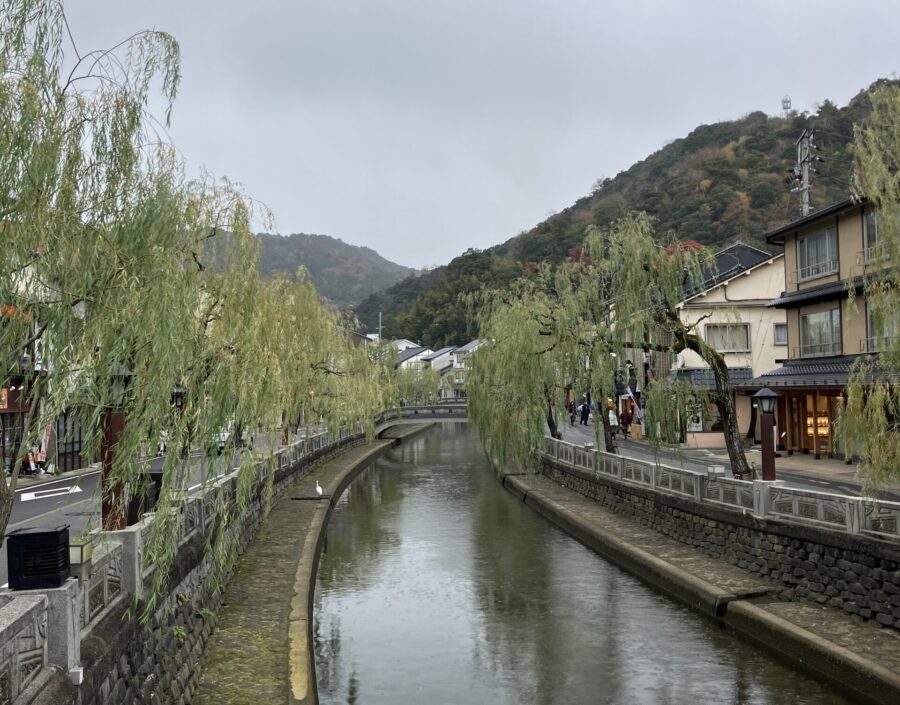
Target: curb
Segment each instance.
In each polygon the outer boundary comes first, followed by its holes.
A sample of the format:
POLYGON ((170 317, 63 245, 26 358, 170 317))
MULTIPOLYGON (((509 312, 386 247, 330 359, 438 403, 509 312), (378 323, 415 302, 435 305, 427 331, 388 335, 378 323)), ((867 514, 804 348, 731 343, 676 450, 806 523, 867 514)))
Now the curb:
POLYGON ((723 620, 726 625, 758 645, 778 653, 804 670, 814 672, 833 685, 852 692, 854 696, 878 705, 893 705, 900 699, 900 676, 886 668, 873 663, 860 656, 748 601, 740 601, 729 605, 723 620))
POLYGON ((619 565, 669 595, 710 616, 721 616, 725 611, 725 605, 739 597, 735 593, 723 590, 655 556, 620 539, 604 534, 569 511, 542 495, 540 491, 529 491, 522 477, 504 476, 504 484, 527 505, 588 547, 619 565))
POLYGON ((409 430, 395 437, 374 440, 369 451, 354 463, 327 480, 323 486, 324 494, 308 527, 300 560, 296 569, 288 624, 289 684, 288 705, 318 705, 318 697, 312 634, 316 576, 327 525, 335 504, 351 481, 375 459, 385 451, 431 429, 435 423, 424 423, 420 425, 409 425, 409 430))

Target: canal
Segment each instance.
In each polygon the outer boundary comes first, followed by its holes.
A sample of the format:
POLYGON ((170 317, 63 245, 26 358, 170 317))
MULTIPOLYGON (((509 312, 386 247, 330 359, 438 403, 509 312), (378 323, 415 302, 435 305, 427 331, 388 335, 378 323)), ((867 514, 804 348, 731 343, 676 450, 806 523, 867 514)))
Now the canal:
POLYGON ((487 466, 476 433, 465 425, 448 423, 389 452, 356 478, 340 499, 329 523, 317 577, 313 631, 319 698, 321 705, 476 704, 614 704, 691 705, 702 703, 806 705, 851 703, 808 676, 777 664, 776 658, 745 643, 718 625, 647 586, 576 542, 506 492, 487 466))

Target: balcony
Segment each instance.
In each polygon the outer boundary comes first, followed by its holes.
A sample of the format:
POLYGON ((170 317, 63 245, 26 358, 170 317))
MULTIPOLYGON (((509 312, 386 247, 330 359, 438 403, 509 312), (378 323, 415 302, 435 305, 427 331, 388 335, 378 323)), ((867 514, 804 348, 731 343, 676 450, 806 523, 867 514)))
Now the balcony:
POLYGON ((842 354, 842 345, 840 340, 833 340, 835 341, 797 346, 791 349, 790 359, 794 359, 818 357, 834 356, 842 354))
POLYGON ((883 245, 876 245, 865 249, 857 253, 857 264, 860 266, 866 266, 881 262, 887 259, 889 253, 888 252, 886 247, 883 245))
POLYGON ((895 346, 900 336, 883 336, 879 337, 871 337, 860 340, 860 353, 875 353, 882 352, 895 346))
POLYGON ((834 259, 818 262, 792 272, 790 276, 791 283, 800 283, 828 275, 837 273, 839 270, 839 260, 834 259))

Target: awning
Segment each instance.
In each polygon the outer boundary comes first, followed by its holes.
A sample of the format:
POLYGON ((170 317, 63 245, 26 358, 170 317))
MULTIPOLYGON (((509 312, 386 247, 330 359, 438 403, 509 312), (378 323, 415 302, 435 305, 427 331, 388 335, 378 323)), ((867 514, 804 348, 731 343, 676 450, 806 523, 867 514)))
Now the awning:
POLYGON ((864 289, 864 278, 860 276, 850 280, 843 280, 788 293, 784 292, 777 298, 768 303, 766 307, 783 308, 792 308, 811 301, 816 303, 827 301, 840 300, 848 297, 849 290, 853 289, 858 296, 864 289))

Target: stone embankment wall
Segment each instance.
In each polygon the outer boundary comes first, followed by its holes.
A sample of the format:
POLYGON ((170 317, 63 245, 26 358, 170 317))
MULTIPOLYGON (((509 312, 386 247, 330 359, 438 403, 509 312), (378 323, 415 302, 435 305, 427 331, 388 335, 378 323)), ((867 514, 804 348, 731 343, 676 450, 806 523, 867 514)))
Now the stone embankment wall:
POLYGON ((891 628, 900 629, 900 545, 893 541, 768 518, 762 519, 749 513, 715 506, 689 497, 641 487, 563 464, 544 456, 542 472, 554 481, 670 537, 737 566, 782 584, 787 592, 786 597, 796 596, 833 607, 891 628))
POLYGON ((219 543, 224 531, 235 548, 224 578, 255 532, 271 499, 277 498, 297 477, 339 450, 364 441, 362 434, 341 433, 338 437, 316 436, 282 450, 274 457, 275 466, 271 495, 265 462, 257 468, 250 499, 243 512, 223 525, 211 504, 215 501, 233 507, 239 479, 234 471, 204 493, 181 501, 184 520, 165 595, 145 622, 133 617, 146 607, 154 574, 146 568, 143 554, 153 528, 151 516, 125 530, 101 534, 91 563, 79 567, 63 587, 55 590, 0 593, 0 643, 9 653, 0 668, 0 705, 78 705, 187 704, 197 680, 198 666, 215 623, 224 590, 210 581, 212 561, 206 543, 219 543))

